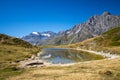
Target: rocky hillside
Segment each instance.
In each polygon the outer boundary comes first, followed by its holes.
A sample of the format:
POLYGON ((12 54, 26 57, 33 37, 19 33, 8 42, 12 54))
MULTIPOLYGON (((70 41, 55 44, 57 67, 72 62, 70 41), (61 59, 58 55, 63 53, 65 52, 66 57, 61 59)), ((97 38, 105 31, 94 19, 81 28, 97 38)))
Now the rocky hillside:
POLYGON ((74 27, 70 29, 63 32, 58 33, 58 36, 48 42, 48 44, 54 44, 58 45, 63 44, 69 44, 82 41, 86 39, 91 38, 98 35, 102 34, 102 33, 107 31, 111 29, 120 25, 120 16, 113 15, 108 12, 105 12, 101 15, 95 15, 89 18, 88 21, 85 22, 80 24, 75 25, 74 27))
POLYGON ((115 27, 117 28, 114 28, 106 32, 99 36, 97 36, 93 38, 88 39, 81 42, 69 45, 69 47, 75 48, 79 47, 85 49, 95 50, 96 52, 96 50, 99 51, 105 51, 118 54, 120 55, 120 27, 115 27))
MULTIPOLYGON (((85 43, 83 43, 87 45, 87 43, 90 47, 90 44, 91 44, 91 47, 98 46, 106 47, 119 46, 120 46, 120 27, 116 27, 118 28, 114 28, 106 32, 101 35, 94 38, 92 39, 94 40, 89 40, 93 42, 90 42, 89 41, 85 43), (92 45, 91 43, 93 43, 92 45), (95 46, 93 46, 93 45, 94 45, 95 46)), ((87 40, 86 39, 86 41, 87 41, 87 40)), ((84 42, 84 41, 83 40, 83 42, 84 42)))

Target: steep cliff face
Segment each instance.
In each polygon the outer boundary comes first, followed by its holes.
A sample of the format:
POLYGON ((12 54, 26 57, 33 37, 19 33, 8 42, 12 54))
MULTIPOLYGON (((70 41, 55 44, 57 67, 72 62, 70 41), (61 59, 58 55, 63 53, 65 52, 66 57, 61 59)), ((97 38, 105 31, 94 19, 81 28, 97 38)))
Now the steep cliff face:
POLYGON ((70 29, 59 33, 58 36, 48 42, 48 44, 57 44, 55 45, 64 44, 68 44, 82 41, 89 38, 94 37, 94 36, 102 34, 102 33, 107 31, 115 27, 120 26, 120 16, 116 16, 112 15, 108 12, 105 12, 101 15, 96 15, 89 18, 88 21, 85 22, 80 24, 75 25, 74 27, 70 29))

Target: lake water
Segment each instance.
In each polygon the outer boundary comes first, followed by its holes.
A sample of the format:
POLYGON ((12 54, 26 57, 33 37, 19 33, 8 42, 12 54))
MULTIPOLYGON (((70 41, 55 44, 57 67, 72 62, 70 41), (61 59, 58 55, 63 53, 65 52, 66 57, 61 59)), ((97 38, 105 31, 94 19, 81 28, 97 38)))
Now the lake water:
POLYGON ((73 63, 77 62, 86 61, 94 60, 103 59, 103 56, 94 54, 92 53, 85 52, 77 50, 69 49, 55 48, 46 48, 42 50, 42 53, 39 57, 40 59, 53 64, 62 64, 73 63))

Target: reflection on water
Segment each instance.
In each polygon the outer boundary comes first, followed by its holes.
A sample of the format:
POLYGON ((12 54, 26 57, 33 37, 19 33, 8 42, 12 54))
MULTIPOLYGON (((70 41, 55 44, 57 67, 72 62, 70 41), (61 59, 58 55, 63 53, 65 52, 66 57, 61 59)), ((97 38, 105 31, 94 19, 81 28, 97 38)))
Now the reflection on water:
MULTIPOLYGON (((93 54, 84 52, 76 50, 68 49, 53 48, 46 48, 42 50, 42 54, 38 57, 41 59, 46 61, 47 62, 55 64, 60 64, 58 63, 62 64, 71 63, 83 61, 96 60, 94 59, 98 58, 98 56, 99 55, 97 55, 93 54)), ((104 58, 101 56, 99 56, 99 57, 102 57, 100 59, 104 58)))

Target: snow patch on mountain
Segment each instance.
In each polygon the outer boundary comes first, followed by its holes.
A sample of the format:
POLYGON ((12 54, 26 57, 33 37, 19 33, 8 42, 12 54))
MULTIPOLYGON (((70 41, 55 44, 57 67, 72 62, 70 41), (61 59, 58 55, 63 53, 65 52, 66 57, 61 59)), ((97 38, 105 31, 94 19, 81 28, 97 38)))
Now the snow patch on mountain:
POLYGON ((45 34, 45 33, 40 35, 50 37, 52 35, 49 34, 45 34))
POLYGON ((39 33, 37 32, 32 32, 32 34, 39 35, 39 33))

